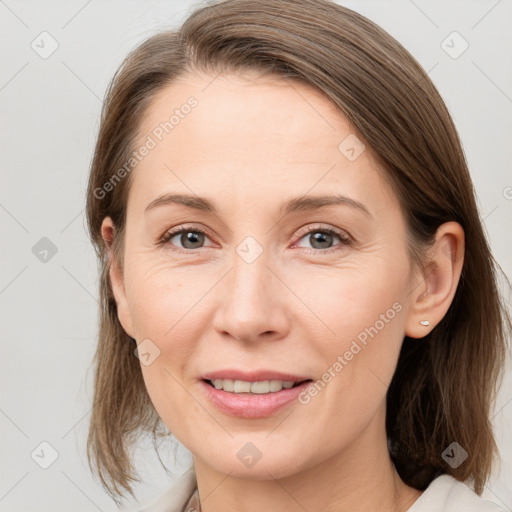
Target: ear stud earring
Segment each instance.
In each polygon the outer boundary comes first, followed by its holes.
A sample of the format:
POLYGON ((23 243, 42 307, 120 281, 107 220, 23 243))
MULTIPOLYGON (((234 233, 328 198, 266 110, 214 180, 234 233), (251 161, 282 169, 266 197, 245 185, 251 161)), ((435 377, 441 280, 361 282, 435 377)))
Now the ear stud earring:
POLYGON ((421 325, 425 326, 429 326, 430 324, 431 323, 427 320, 423 320, 419 322, 421 325))

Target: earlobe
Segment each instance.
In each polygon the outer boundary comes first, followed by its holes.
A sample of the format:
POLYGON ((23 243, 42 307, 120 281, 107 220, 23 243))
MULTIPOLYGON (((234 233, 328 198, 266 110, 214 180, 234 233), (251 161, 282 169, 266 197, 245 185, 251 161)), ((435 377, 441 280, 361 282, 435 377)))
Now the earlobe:
POLYGON ((410 294, 410 307, 404 333, 410 338, 422 338, 431 332, 434 327, 439 323, 446 314, 454 298, 462 270, 464 259, 464 232, 460 224, 452 221, 440 226, 437 231, 435 243, 429 250, 427 255, 428 261, 425 272, 419 279, 411 283, 413 290, 410 294))
POLYGON ((102 223, 101 230, 102 236, 108 250, 109 264, 109 275, 113 292, 117 307, 118 318, 123 328, 130 337, 135 338, 130 310, 129 310, 124 281, 123 273, 117 260, 114 253, 113 246, 114 238, 116 235, 115 227, 110 217, 105 217, 102 223))

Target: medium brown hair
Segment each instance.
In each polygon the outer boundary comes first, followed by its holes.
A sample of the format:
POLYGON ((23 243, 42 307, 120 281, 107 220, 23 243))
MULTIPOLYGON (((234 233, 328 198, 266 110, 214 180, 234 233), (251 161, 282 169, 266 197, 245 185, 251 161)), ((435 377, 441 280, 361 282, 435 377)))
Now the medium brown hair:
POLYGON ((149 38, 128 55, 110 83, 103 107, 99 133, 91 167, 86 206, 89 233, 99 259, 101 308, 95 365, 94 398, 87 448, 89 464, 113 499, 132 491, 131 482, 140 481, 134 470, 130 451, 142 433, 151 433, 153 440, 169 433, 156 413, 144 384, 139 361, 134 355, 134 344, 119 322, 110 280, 108 251, 100 232, 103 218, 110 215, 115 225, 114 254, 122 269, 127 199, 133 172, 122 178, 105 193, 105 185, 131 157, 144 114, 157 93, 188 72, 203 71, 212 74, 250 70, 303 80, 325 94, 339 109, 375 153, 386 178, 395 191, 406 220, 410 257, 425 272, 425 249, 433 243, 437 229, 443 222, 456 221, 464 228, 466 252, 461 277, 452 304, 442 321, 422 340, 405 337, 395 373, 387 393, 386 426, 391 457, 402 479, 409 485, 424 491, 435 476, 447 472, 459 480, 473 479, 476 493, 481 494, 497 453, 490 417, 501 377, 511 319, 500 296, 497 277, 498 265, 491 253, 476 206, 475 193, 457 131, 439 93, 421 66, 392 36, 358 13, 326 0, 226 0, 195 10, 178 30, 164 31, 149 38), (468 458, 458 468, 451 468, 441 454, 454 441, 468 451, 468 458))

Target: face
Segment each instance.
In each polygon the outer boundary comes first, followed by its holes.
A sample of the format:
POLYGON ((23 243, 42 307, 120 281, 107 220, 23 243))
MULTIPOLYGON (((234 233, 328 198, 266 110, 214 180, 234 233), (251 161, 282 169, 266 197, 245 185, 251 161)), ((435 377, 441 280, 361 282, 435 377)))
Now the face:
POLYGON ((164 423, 198 460, 223 473, 263 479, 266 475, 285 476, 311 467, 351 447, 364 432, 371 432, 374 440, 382 434, 386 391, 395 369, 406 326, 413 283, 406 242, 406 225, 394 193, 388 188, 368 145, 344 117, 321 93, 307 84, 275 77, 195 74, 184 77, 160 92, 143 120, 138 148, 151 138, 155 143, 136 167, 129 195, 125 243, 124 275, 114 283, 120 323, 139 345, 142 371, 150 398, 164 423), (166 194, 188 196, 188 200, 153 201, 166 194), (268 382, 247 388, 245 383, 230 385, 229 380, 268 382), (164 123, 179 108, 172 130, 164 123), (196 99, 193 108, 181 108, 192 95, 196 99), (293 388, 282 388, 282 381, 294 381, 293 388), (218 389, 205 381, 218 379, 218 389))

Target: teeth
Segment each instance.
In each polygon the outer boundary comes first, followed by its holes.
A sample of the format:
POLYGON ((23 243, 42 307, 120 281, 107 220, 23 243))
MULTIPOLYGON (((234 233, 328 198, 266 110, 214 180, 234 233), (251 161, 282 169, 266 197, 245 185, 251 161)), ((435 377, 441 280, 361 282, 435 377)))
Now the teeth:
POLYGON ((211 381, 216 389, 222 389, 225 391, 239 393, 243 393, 266 394, 270 392, 276 392, 280 391, 284 388, 289 389, 293 387, 294 381, 267 380, 263 381, 253 382, 239 380, 223 379, 215 379, 211 381))

